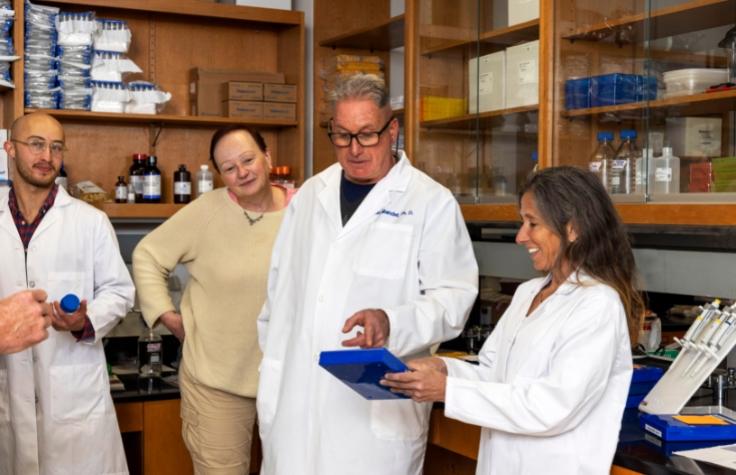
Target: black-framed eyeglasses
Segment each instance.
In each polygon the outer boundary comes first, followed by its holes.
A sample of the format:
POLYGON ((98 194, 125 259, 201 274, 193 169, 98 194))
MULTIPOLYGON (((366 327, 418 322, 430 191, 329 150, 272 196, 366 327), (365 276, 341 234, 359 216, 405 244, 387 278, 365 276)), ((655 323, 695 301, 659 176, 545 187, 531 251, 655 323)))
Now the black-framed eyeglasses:
POLYGON ((361 147, 371 147, 376 145, 379 143, 381 134, 386 131, 390 124, 395 118, 392 116, 380 130, 373 132, 360 132, 355 134, 344 132, 332 132, 332 121, 330 121, 328 136, 333 145, 337 147, 344 148, 349 147, 354 139, 355 139, 361 147))
POLYGON ((12 142, 26 145, 33 154, 38 155, 42 154, 48 146, 51 155, 62 155, 67 149, 63 142, 54 142, 48 143, 44 140, 38 139, 32 139, 27 142, 15 139, 11 139, 12 142))

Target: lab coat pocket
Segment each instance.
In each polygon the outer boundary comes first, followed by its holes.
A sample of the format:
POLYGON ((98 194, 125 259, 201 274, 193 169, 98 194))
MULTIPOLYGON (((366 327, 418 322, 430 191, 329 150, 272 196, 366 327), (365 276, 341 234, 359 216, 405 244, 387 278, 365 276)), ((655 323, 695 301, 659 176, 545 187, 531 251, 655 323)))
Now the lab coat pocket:
POLYGON ((10 419, 9 394, 9 390, 7 378, 7 370, 3 368, 0 371, 0 422, 8 422, 10 419))
POLYGON ((76 364, 50 367, 50 388, 49 395, 51 416, 53 420, 62 422, 83 421, 91 417, 101 417, 106 411, 106 406, 109 396, 109 389, 106 383, 105 365, 97 363, 91 364, 76 364))
POLYGON ((265 439, 269 432, 276 412, 280 391, 282 376, 282 369, 283 363, 272 358, 264 357, 261 362, 260 369, 259 384, 256 404, 257 408, 259 431, 261 438, 265 439))
POLYGON ((391 279, 402 278, 406 273, 406 268, 411 248, 413 227, 409 225, 383 222, 376 222, 368 230, 363 240, 362 252, 358 253, 354 269, 356 273, 372 277, 391 279))
POLYGON ((63 271, 58 272, 49 272, 48 279, 52 290, 49 292, 55 292, 59 293, 57 299, 60 299, 64 295, 71 293, 76 294, 80 299, 83 298, 83 294, 85 277, 83 272, 63 271))
POLYGON ((395 400, 391 401, 374 401, 370 402, 371 410, 371 428, 373 433, 377 438, 385 440, 415 440, 426 435, 430 407, 429 403, 416 403, 404 400, 395 400))

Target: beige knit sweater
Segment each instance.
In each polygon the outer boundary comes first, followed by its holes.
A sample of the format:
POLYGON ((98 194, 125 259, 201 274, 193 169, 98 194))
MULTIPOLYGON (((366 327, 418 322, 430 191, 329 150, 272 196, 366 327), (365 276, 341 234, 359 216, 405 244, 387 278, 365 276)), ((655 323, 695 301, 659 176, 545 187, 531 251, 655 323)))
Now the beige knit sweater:
MULTIPOLYGON (((140 305, 146 322, 152 326, 162 314, 175 308, 167 290, 167 276, 178 263, 185 265, 190 275, 183 294, 180 307, 185 329, 183 355, 190 373, 198 383, 244 397, 256 397, 258 369, 261 358, 257 340, 256 320, 265 299, 271 251, 284 211, 266 213, 261 220, 250 226, 242 208, 229 197, 226 188, 219 188, 196 199, 142 239, 133 253, 133 272, 140 305)), ((259 213, 249 213, 255 218, 259 213)))

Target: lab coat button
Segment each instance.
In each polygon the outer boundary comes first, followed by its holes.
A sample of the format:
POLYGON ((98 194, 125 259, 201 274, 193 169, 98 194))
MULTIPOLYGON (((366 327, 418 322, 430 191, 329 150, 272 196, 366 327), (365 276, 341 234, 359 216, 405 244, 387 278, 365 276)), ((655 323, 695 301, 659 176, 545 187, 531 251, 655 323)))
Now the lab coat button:
POLYGON ((35 283, 34 281, 30 281, 29 283, 29 287, 31 288, 35 288, 35 283))

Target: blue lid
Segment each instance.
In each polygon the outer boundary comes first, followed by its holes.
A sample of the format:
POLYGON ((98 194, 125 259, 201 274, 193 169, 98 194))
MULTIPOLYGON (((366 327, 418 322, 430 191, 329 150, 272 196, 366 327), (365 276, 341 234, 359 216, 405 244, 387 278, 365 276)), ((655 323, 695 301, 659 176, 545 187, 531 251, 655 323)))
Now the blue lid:
POLYGON ((61 309, 66 313, 73 313, 79 308, 80 302, 79 298, 73 294, 67 294, 61 299, 60 304, 61 309))
POLYGON ((635 130, 631 129, 622 129, 620 132, 620 137, 622 140, 631 139, 636 139, 637 137, 637 133, 635 130))
POLYGON ((613 141, 614 136, 612 132, 608 131, 602 131, 597 133, 597 139, 599 142, 606 141, 613 141))
POLYGON ((537 151, 533 151, 531 155, 531 159, 533 163, 537 163, 538 161, 538 153, 537 151))

